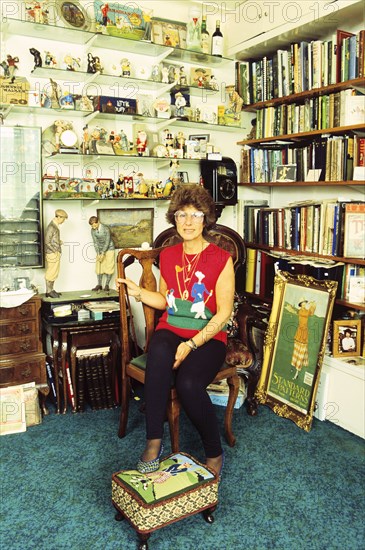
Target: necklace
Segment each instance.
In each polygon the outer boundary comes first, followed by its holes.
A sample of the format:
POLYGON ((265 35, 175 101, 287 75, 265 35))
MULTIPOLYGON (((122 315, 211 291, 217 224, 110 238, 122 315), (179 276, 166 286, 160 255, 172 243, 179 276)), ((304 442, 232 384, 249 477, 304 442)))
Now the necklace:
POLYGON ((183 266, 186 260, 187 266, 187 271, 190 272, 191 268, 198 256, 200 256, 201 252, 198 253, 193 257, 191 261, 190 262, 188 256, 184 251, 183 254, 183 266))

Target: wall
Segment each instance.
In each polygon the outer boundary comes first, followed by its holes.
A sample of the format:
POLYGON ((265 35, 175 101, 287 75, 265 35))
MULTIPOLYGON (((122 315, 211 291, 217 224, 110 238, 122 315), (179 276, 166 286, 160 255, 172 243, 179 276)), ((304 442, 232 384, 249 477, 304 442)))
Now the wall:
MULTIPOLYGON (((67 211, 69 217, 60 228, 63 245, 63 251, 60 275, 54 287, 59 291, 91 289, 96 283, 94 268, 95 254, 90 235, 89 217, 96 214, 96 210, 102 208, 152 208, 154 212, 153 239, 168 226, 165 217, 168 202, 144 201, 142 203, 134 201, 67 201, 43 201, 44 228, 53 219, 55 208, 61 208, 67 211)), ((60 61, 67 52, 83 60, 80 70, 86 71, 86 62, 85 47, 81 44, 71 45, 65 49, 65 44, 38 38, 22 37, 21 42, 18 36, 3 36, 3 51, 19 58, 17 75, 27 77, 33 89, 49 85, 48 79, 35 78, 32 72, 34 61, 28 49, 35 47, 43 53, 49 49, 60 61)), ((162 167, 132 159, 116 161, 104 158, 97 162, 94 175, 115 178, 115 173, 124 173, 131 170, 142 173, 147 177, 156 177, 164 181, 168 173, 168 162, 162 167)), ((186 21, 190 7, 200 2, 172 2, 159 2, 143 1, 137 3, 142 7, 153 8, 153 15, 175 20, 186 21)), ((212 142, 219 146, 224 156, 231 156, 238 165, 240 148, 235 142, 243 138, 248 130, 244 128, 236 133, 216 132, 209 128, 212 142)), ((57 170, 60 175, 68 177, 80 176, 84 169, 79 159, 68 156, 61 161, 53 158, 43 159, 43 174, 47 173, 51 175, 57 170)), ((43 130, 54 122, 51 116, 44 117, 30 112, 12 115, 4 121, 9 125, 42 126, 43 130)), ((224 36, 229 36, 224 30, 221 2, 205 4, 208 15, 208 27, 211 34, 214 30, 216 18, 222 19, 224 36)), ((106 68, 105 72, 109 72, 113 64, 118 65, 124 53, 105 50, 100 54, 106 68)), ((4 2, 2 6, 3 13, 20 19, 24 11, 24 2, 4 2)), ((218 99, 220 103, 224 97, 223 83, 234 83, 234 64, 230 63, 219 75, 222 84, 218 99)), ((219 221, 237 229, 237 207, 226 207, 219 221)), ((189 171, 189 181, 198 181, 199 175, 198 164, 181 162, 181 170, 189 171)), ((32 280, 41 293, 45 291, 44 276, 44 269, 33 269, 32 280)), ((61 82, 62 88, 72 85, 73 93, 80 93, 85 83, 83 81, 61 82)), ((75 117, 73 124, 77 134, 82 135, 83 119, 75 117)), ((131 123, 124 122, 120 125, 133 140, 133 132, 131 123)), ((86 0, 81 2, 88 11, 92 13, 94 3, 86 0)), ((199 128, 184 129, 188 133, 198 134, 206 133, 199 128)), ((97 122, 107 128, 112 127, 110 122, 97 122)), ((137 56, 137 62, 144 63, 144 59, 137 56)), ((100 52, 91 48, 91 52, 95 55, 100 52)), ((207 98, 208 102, 218 100, 207 98)), ((133 55, 127 55, 134 60, 133 55)))

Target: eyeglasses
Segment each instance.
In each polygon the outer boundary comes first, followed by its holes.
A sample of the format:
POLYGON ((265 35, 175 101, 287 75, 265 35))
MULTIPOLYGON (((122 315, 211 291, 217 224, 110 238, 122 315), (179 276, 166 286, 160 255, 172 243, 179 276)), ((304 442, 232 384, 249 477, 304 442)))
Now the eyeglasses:
POLYGON ((194 212, 190 214, 187 213, 182 211, 177 211, 174 215, 176 222, 182 224, 186 223, 188 218, 190 218, 191 222, 195 224, 199 224, 203 222, 204 218, 204 213, 200 211, 194 212))

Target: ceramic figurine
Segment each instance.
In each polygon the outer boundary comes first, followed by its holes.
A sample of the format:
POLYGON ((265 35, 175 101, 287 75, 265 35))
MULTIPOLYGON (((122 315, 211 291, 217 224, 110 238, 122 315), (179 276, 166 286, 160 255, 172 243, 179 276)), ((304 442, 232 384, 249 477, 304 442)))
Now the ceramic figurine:
POLYGON ((130 62, 127 58, 123 58, 121 61, 122 74, 120 75, 123 77, 130 77, 131 75, 131 66, 130 62))
POLYGON ((209 82, 209 88, 211 88, 213 90, 218 91, 219 89, 219 85, 217 81, 215 76, 213 75, 211 75, 209 82))
POLYGON ((44 61, 45 66, 52 68, 55 68, 57 65, 57 61, 55 57, 51 52, 47 51, 45 51, 44 54, 45 54, 44 61))
POLYGON ((130 150, 130 146, 128 138, 124 131, 125 130, 121 130, 119 135, 120 137, 120 145, 122 150, 124 151, 128 151, 130 150))
POLYGON ((65 69, 71 71, 76 71, 76 70, 80 69, 81 63, 81 59, 72 57, 69 53, 64 58, 65 69))
POLYGON ((50 79, 51 87, 50 102, 51 100, 51 108, 56 108, 56 109, 60 107, 60 97, 61 89, 57 82, 56 82, 52 79, 50 79))
POLYGON ((169 71, 168 67, 164 67, 166 66, 162 67, 162 83, 169 83, 169 71))
POLYGON ((59 103, 62 109, 74 109, 75 107, 74 99, 72 95, 68 92, 67 92, 60 98, 59 103))
POLYGON ((40 53, 37 49, 33 48, 30 48, 29 51, 33 56, 34 58, 34 66, 33 70, 34 70, 39 67, 42 67, 42 58, 40 53))
POLYGON ((137 133, 137 140, 136 144, 137 152, 139 156, 143 156, 143 154, 146 150, 147 144, 147 135, 145 131, 140 129, 137 133))
POLYGON ((48 1, 30 1, 28 0, 25 7, 27 18, 31 22, 43 24, 48 24, 48 14, 49 12, 47 8, 48 1))
POLYGON ((183 117, 185 114, 185 108, 187 103, 185 98, 181 92, 177 92, 175 95, 175 106, 176 110, 175 115, 178 117, 183 117))
POLYGON ((92 101, 91 101, 89 97, 85 95, 84 94, 81 98, 80 103, 80 110, 83 111, 92 111, 94 110, 92 101))
POLYGON ((8 68, 9 77, 12 83, 14 82, 15 78, 15 72, 18 68, 19 67, 15 64, 19 62, 19 58, 17 57, 12 57, 12 56, 8 54, 7 57, 6 61, 8 68))
POLYGON ((96 73, 95 61, 95 57, 89 52, 87 55, 87 73, 91 73, 92 74, 96 73))
POLYGON ((103 72, 104 68, 101 63, 100 59, 97 55, 94 59, 94 65, 97 73, 98 71, 101 75, 103 72))

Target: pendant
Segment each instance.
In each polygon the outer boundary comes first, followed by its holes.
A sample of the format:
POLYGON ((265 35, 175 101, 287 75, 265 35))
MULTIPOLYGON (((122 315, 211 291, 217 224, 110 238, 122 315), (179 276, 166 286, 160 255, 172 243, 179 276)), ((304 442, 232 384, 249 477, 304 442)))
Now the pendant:
POLYGON ((190 272, 191 266, 189 262, 187 269, 189 273, 190 272))
POLYGON ((187 290, 184 290, 182 297, 182 300, 188 300, 189 296, 189 294, 187 290))
POLYGON ((186 283, 190 281, 191 279, 191 277, 186 278, 184 279, 184 283, 186 283))

